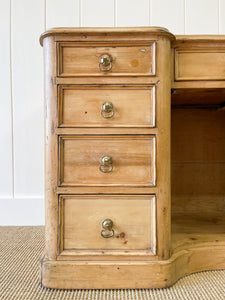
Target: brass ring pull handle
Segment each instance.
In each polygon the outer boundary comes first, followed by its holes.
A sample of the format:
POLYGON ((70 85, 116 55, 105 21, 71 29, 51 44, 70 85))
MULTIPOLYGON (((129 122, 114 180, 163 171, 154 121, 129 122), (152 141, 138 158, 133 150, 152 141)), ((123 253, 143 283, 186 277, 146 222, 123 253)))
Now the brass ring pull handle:
POLYGON ((112 171, 113 169, 112 161, 112 157, 108 155, 106 155, 102 157, 100 161, 99 170, 104 173, 108 173, 112 171))
POLYGON ((101 232, 101 236, 104 238, 109 238, 114 236, 114 230, 112 229, 113 225, 113 221, 110 219, 106 219, 104 220, 103 220, 102 224, 102 228, 103 228, 101 232))
POLYGON ((111 70, 112 68, 112 57, 110 55, 106 54, 102 55, 99 58, 99 70, 103 72, 106 72, 111 70))
POLYGON ((113 104, 110 102, 107 101, 103 103, 101 109, 101 116, 105 118, 109 118, 113 117, 114 113, 113 104))

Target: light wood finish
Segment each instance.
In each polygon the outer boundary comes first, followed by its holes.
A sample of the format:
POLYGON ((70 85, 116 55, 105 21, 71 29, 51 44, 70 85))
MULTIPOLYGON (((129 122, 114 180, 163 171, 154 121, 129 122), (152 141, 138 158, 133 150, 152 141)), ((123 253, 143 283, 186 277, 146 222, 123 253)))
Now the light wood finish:
POLYGON ((126 42, 125 44, 115 42, 109 45, 102 43, 97 45, 94 43, 68 43, 58 43, 58 76, 132 76, 134 75, 155 76, 155 42, 145 42, 144 44, 135 42, 135 44, 126 42), (110 55, 112 61, 112 65, 110 71, 100 71, 99 58, 105 54, 110 55))
POLYGON ((202 107, 213 108, 215 109, 224 106, 225 98, 225 89, 223 88, 194 88, 186 89, 188 88, 184 88, 180 89, 176 89, 172 90, 171 104, 173 108, 182 108, 187 107, 191 108, 191 106, 196 108, 197 107, 201 108, 202 107))
POLYGON ((172 109, 172 199, 172 211, 175 213, 194 213, 200 211, 204 213, 224 214, 225 210, 224 198, 225 194, 225 136, 224 132, 225 126, 225 112, 214 108, 194 109, 181 108, 177 109, 172 109))
POLYGON ((70 264, 64 261, 43 261, 43 267, 42 272, 43 280, 46 280, 45 284, 53 288, 71 288, 74 286, 89 288, 118 288, 140 288, 140 279, 142 288, 168 287, 181 277, 196 272, 225 268, 224 252, 225 250, 225 221, 224 216, 219 216, 196 214, 181 214, 172 215, 172 255, 170 259, 162 261, 153 261, 149 262, 137 260, 130 262, 124 260, 107 263, 103 262, 100 269, 95 261, 87 261, 70 264), (86 271, 88 276, 82 277, 85 281, 81 281, 79 275, 86 271), (65 279, 65 271, 70 269, 69 275, 65 279), (119 278, 121 280, 115 285, 115 278, 119 278), (90 283, 90 277, 97 279, 90 283), (65 280, 59 279, 62 274, 65 280))
POLYGON ((196 49, 190 48, 192 49, 175 49, 175 81, 200 80, 225 80, 225 72, 224 68, 225 60, 225 49, 206 49, 208 48, 200 49, 196 49))
MULTIPOLYGON (((181 213, 177 213, 172 215, 172 239, 173 253, 178 252, 186 247, 200 247, 209 246, 215 247, 215 245, 221 246, 225 246, 225 221, 224 214, 216 215, 211 212, 203 214, 199 214, 200 210, 196 213, 187 214, 181 213)), ((209 261, 213 262, 215 258, 213 256, 209 261)))
POLYGON ((66 250, 84 250, 92 249, 92 255, 94 250, 110 250, 116 254, 117 250, 145 250, 155 255, 156 249, 155 206, 155 197, 150 195, 128 196, 121 196, 115 195, 104 196, 60 196, 60 216, 61 232, 60 247, 61 251, 66 250), (102 224, 103 220, 110 218, 113 222, 114 236, 107 238, 100 236, 103 229, 102 224))
POLYGON ((155 127, 155 86, 97 86, 70 86, 59 86, 59 126, 62 127, 138 127, 155 127), (103 117, 107 114, 101 114, 102 106, 106 101, 110 101, 113 105, 113 116, 109 118, 103 117))
POLYGON ((167 287, 184 275, 199 271, 225 268, 225 240, 224 219, 225 175, 224 97, 225 85, 223 66, 225 42, 225 36, 179 36, 175 39, 166 29, 156 28, 69 28, 49 30, 41 38, 45 51, 46 93, 46 253, 41 262, 41 281, 44 286, 55 288, 152 288, 167 287), (108 53, 114 57, 111 71, 101 72, 98 66, 99 56, 108 53), (101 238, 102 221, 107 218, 113 219, 115 237, 101 238), (115 109, 113 117, 106 120, 101 118, 101 106, 105 100, 112 102, 115 109), (111 156, 113 165, 111 172, 105 174, 99 170, 100 159, 105 155, 111 156), (139 62, 134 66, 134 60, 139 62))
MULTIPOLYGON (((48 240, 45 259, 55 261, 67 260, 68 264, 82 260, 98 260, 101 267, 103 261, 114 261, 119 259, 155 261, 169 258, 171 250, 170 215, 170 116, 170 51, 172 35, 163 29, 144 28, 131 31, 128 29, 120 30, 117 28, 103 31, 98 29, 85 29, 81 32, 74 30, 65 31, 57 30, 44 36, 43 42, 52 57, 47 56, 46 67, 47 79, 51 79, 46 90, 46 101, 49 108, 46 112, 47 126, 46 156, 52 163, 48 163, 49 171, 46 175, 46 234, 48 240), (100 238, 98 224, 100 215, 108 215, 115 220, 115 233, 119 238, 108 239, 100 238), (109 120, 102 120, 100 113, 102 102, 107 101, 113 102, 115 109, 113 118, 109 120), (112 69, 106 73, 99 70, 99 56, 105 53, 112 55, 112 69), (104 173, 99 170, 100 159, 105 155, 111 155, 113 168, 110 173, 104 173), (90 220, 91 228, 89 229, 86 220, 90 220), (84 207, 87 202, 86 215, 84 207)), ((72 288, 78 288, 75 283, 72 288)), ((43 274, 42 282, 45 283, 43 274)))
POLYGON ((57 258, 58 242, 57 228, 58 226, 58 195, 54 192, 58 184, 58 180, 57 176, 58 172, 58 138, 55 132, 57 125, 57 86, 53 84, 52 77, 56 76, 56 62, 55 43, 53 37, 49 37, 43 41, 44 45, 44 55, 45 77, 45 149, 45 213, 45 229, 48 234, 46 234, 46 245, 45 254, 48 259, 53 260, 57 258))
MULTIPOLYGON (((44 36, 43 41, 45 50, 53 56, 46 56, 46 100, 47 104, 46 117, 47 136, 46 145, 47 168, 46 179, 46 232, 47 246, 45 260, 68 262, 68 272, 70 272, 70 265, 81 260, 98 261, 100 266, 104 263, 114 261, 118 260, 143 261, 156 261, 169 258, 171 253, 170 206, 170 71, 170 51, 172 35, 163 29, 135 29, 131 32, 127 29, 120 31, 116 28, 111 30, 86 29, 82 32, 57 30, 44 36), (104 240, 99 235, 99 222, 103 215, 109 215, 115 222, 115 233, 118 238, 104 240), (113 119, 103 121, 100 114, 101 105, 105 100, 112 102, 115 108, 113 119), (112 55, 112 70, 103 73, 99 69, 99 56, 105 53, 112 55), (110 173, 104 173, 99 170, 100 159, 105 155, 111 155, 113 168, 110 173), (91 225, 90 231, 88 225, 87 219, 91 225)), ((42 274, 42 283, 48 285, 44 278, 49 275, 42 274)), ((119 286, 119 278, 113 283, 119 286)), ((41 262, 43 272, 45 261, 41 262)), ((74 281, 73 288, 79 288, 74 281)), ((63 282, 65 277, 61 274, 63 282)))
POLYGON ((142 194, 155 194, 159 191, 157 187, 149 187, 143 186, 145 187, 139 186, 118 186, 117 185, 116 190, 114 186, 106 186, 108 187, 102 186, 94 186, 90 188, 90 186, 70 186, 72 187, 65 186, 61 186, 57 187, 56 192, 58 194, 104 194, 118 194, 116 193, 123 194, 137 194, 135 193, 142 194))
POLYGON ((135 35, 140 36, 144 35, 148 39, 149 35, 160 36, 164 36, 174 40, 175 36, 168 31, 168 29, 161 27, 141 27, 119 27, 111 28, 113 27, 95 28, 90 27, 76 28, 70 28, 66 27, 56 28, 51 29, 43 33, 40 37, 40 43, 43 47, 43 42, 45 38, 49 36, 53 36, 55 41, 60 39, 63 40, 88 40, 90 39, 95 40, 100 38, 101 42, 103 40, 111 39, 116 37, 116 39, 129 40, 135 35))
POLYGON ((173 42, 172 60, 174 67, 172 70, 172 88, 225 88, 225 72, 223 66, 225 62, 225 36, 214 36, 207 35, 203 36, 177 36, 176 41, 173 42))
POLYGON ((171 46, 169 39, 163 39, 162 41, 157 43, 157 70, 158 74, 161 74, 162 82, 161 80, 157 87, 156 106, 156 125, 159 131, 158 135, 156 137, 156 159, 157 185, 158 189, 157 194, 157 238, 158 252, 159 259, 169 259, 171 252, 171 179, 170 175, 171 171, 171 150, 170 152, 171 140, 170 130, 171 124, 171 103, 170 99, 171 93, 171 77, 169 71, 171 68, 170 52, 171 46))
POLYGON ((95 127, 80 127, 74 128, 76 127, 66 128, 60 127, 55 130, 56 134, 61 135, 65 134, 66 135, 78 135, 82 132, 83 135, 117 135, 122 133, 126 135, 137 135, 142 134, 140 135, 145 135, 149 134, 149 132, 153 135, 158 134, 159 132, 158 128, 151 128, 151 131, 149 131, 149 128, 145 127, 146 128, 138 127, 134 128, 132 127, 126 128, 124 127, 121 132, 121 129, 122 128, 114 127, 99 127, 101 128, 95 127))
POLYGON ((95 76, 93 77, 87 76, 83 77, 61 77, 53 78, 55 84, 70 85, 78 84, 87 85, 87 77, 88 79, 88 83, 91 85, 96 85, 99 87, 100 84, 105 84, 120 85, 124 86, 129 85, 151 85, 158 85, 160 81, 159 82, 159 77, 155 76, 154 77, 146 76, 133 76, 127 77, 119 76, 121 77, 109 76, 95 76))
POLYGON ((59 184, 63 186, 86 186, 90 185, 97 186, 106 186, 110 185, 117 186, 154 186, 156 181, 155 160, 155 136, 87 136, 83 137, 77 136, 60 136, 60 167, 59 176, 60 180, 59 184), (110 155, 112 158, 112 164, 113 168, 110 173, 102 173, 99 168, 101 158, 105 155, 110 155))
POLYGON ((172 88, 175 89, 213 89, 217 88, 224 89, 225 87, 225 81, 223 80, 218 81, 214 80, 198 80, 196 81, 173 81, 172 84, 172 88))
POLYGON ((208 270, 225 269, 224 254, 225 247, 216 242, 209 246, 195 247, 185 247, 185 249, 175 253, 172 257, 167 260, 157 261, 141 261, 137 260, 133 261, 115 261, 111 262, 103 261, 100 265, 98 261, 50 261, 45 258, 41 260, 42 265, 41 276, 42 284, 51 288, 66 289, 72 289, 76 287, 79 289, 83 288, 88 289, 115 289, 119 288, 123 289, 148 288, 161 288, 168 287, 175 283, 180 278, 191 273, 208 270))

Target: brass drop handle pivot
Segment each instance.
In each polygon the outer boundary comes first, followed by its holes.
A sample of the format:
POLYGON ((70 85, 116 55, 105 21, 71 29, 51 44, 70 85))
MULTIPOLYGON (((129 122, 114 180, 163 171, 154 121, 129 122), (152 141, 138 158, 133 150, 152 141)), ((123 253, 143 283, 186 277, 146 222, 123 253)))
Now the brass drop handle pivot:
POLYGON ((100 161, 99 170, 104 173, 108 173, 112 171, 113 170, 113 166, 112 157, 108 155, 104 155, 101 159, 100 161))
POLYGON ((105 118, 109 118, 113 117, 114 113, 114 110, 112 102, 107 101, 103 103, 101 109, 101 116, 105 118))
POLYGON ((104 54, 100 56, 99 59, 99 70, 103 72, 106 72, 111 70, 112 66, 112 58, 111 56, 107 54, 104 54))
POLYGON ((107 218, 108 219, 103 220, 102 223, 102 227, 103 229, 101 231, 101 236, 104 238, 109 238, 114 236, 114 230, 112 229, 113 227, 113 222, 112 220, 107 218))

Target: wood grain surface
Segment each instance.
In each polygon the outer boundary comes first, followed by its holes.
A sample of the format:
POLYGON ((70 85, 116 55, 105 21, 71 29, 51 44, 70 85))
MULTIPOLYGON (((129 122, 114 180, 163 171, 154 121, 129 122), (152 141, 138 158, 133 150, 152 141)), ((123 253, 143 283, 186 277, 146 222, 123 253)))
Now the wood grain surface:
POLYGON ((86 43, 84 44, 75 43, 58 43, 58 58, 59 62, 58 67, 58 76, 114 76, 118 75, 123 76, 138 75, 155 76, 155 42, 145 42, 144 44, 136 43, 115 43, 95 45, 95 43, 91 44, 86 43), (105 54, 110 56, 112 60, 112 68, 107 72, 101 71, 99 64, 99 58, 105 54))
POLYGON ((156 248, 155 197, 150 195, 133 195, 123 196, 115 195, 95 196, 61 196, 60 199, 61 218, 60 222, 61 226, 61 239, 60 241, 62 250, 91 250, 110 250, 116 254, 117 250, 146 250, 150 255, 155 254, 156 248), (113 223, 114 236, 110 238, 105 238, 101 236, 102 226, 102 222, 106 219, 111 219, 113 223))
POLYGON ((62 127, 155 127, 155 86, 108 86, 104 85, 98 86, 80 86, 70 85, 68 86, 59 86, 59 126, 62 127), (102 106, 106 102, 111 102, 113 106, 113 116, 109 118, 105 118, 104 116, 109 116, 105 113, 101 114, 102 106))
POLYGON ((60 136, 60 185, 65 186, 106 186, 110 185, 115 186, 154 186, 156 181, 155 142, 155 136, 67 136, 60 136), (99 168, 101 159, 104 155, 108 155, 112 157, 112 164, 113 168, 110 173, 102 173, 99 168))

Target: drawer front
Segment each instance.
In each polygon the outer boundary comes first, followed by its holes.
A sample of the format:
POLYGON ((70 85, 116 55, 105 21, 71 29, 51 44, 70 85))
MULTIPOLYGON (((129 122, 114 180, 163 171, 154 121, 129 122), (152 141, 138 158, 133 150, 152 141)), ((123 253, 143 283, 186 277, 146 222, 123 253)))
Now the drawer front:
POLYGON ((60 157, 59 184, 63 186, 155 186, 155 136, 150 135, 142 136, 117 136, 61 136, 59 141, 60 147, 59 155, 60 157))
POLYGON ((87 249, 98 250, 144 250, 149 251, 155 254, 156 248, 156 228, 155 195, 123 195, 73 196, 65 195, 67 196, 60 196, 60 222, 61 226, 60 233, 60 247, 61 251, 66 250, 83 250, 87 249))
POLYGON ((59 86, 59 127, 88 127, 92 126, 97 127, 155 127, 155 86, 134 86, 130 87, 114 86, 109 87, 105 86, 96 87, 94 86, 59 86))
POLYGON ((143 44, 123 44, 113 43, 109 45, 103 44, 98 45, 89 43, 84 44, 72 43, 58 43, 58 76, 99 76, 116 75, 125 76, 134 75, 151 76, 155 75, 155 43, 151 41, 143 44), (103 55, 107 55, 105 59, 103 55))
POLYGON ((225 80, 225 49, 221 50, 211 49, 187 49, 189 50, 181 49, 175 49, 175 81, 196 80, 225 80))

